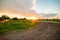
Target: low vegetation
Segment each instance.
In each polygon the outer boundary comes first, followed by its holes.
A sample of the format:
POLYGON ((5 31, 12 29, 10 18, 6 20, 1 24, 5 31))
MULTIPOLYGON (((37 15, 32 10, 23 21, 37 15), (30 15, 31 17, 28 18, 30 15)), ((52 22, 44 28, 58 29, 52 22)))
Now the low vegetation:
POLYGON ((14 18, 10 19, 9 16, 7 19, 6 16, 2 17, 4 18, 0 17, 1 18, 0 23, 0 33, 2 33, 14 31, 27 29, 35 26, 37 22, 36 22, 32 20, 28 20, 24 18, 22 19, 14 18))
POLYGON ((60 19, 44 19, 44 21, 56 22, 60 22, 60 19))

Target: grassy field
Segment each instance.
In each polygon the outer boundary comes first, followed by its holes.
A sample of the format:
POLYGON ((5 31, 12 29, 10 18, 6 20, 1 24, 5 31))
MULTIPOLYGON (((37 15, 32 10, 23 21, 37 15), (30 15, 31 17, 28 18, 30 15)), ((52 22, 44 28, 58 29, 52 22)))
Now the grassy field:
MULTIPOLYGON (((0 21, 0 33, 11 32, 12 31, 23 30, 34 27, 36 26, 38 22, 35 20, 10 20, 7 22, 1 23, 0 21)), ((60 22, 60 20, 45 20, 43 21, 47 21, 54 22, 52 21, 56 22, 60 22)))
POLYGON ((11 32, 11 31, 22 30, 30 28, 35 26, 36 24, 36 22, 34 22, 31 20, 10 20, 9 22, 1 23, 0 24, 0 33, 11 32))
POLYGON ((44 21, 56 22, 60 22, 60 19, 47 19, 45 20, 44 21))

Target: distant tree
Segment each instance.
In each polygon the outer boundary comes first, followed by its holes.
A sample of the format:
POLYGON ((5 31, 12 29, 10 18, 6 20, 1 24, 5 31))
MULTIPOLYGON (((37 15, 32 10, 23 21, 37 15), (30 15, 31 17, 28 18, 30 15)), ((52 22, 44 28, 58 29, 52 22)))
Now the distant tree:
POLYGON ((57 19, 53 18, 53 22, 54 21, 57 19))
POLYGON ((13 18, 11 19, 13 20, 17 20, 19 19, 15 17, 13 18))
POLYGON ((50 20, 48 18, 45 20, 50 20))
POLYGON ((1 16, 0 19, 1 20, 2 20, 1 16))
POLYGON ((21 20, 28 20, 25 18, 21 18, 21 20))
POLYGON ((23 18, 23 20, 28 20, 25 18, 23 18))
POLYGON ((2 15, 1 19, 4 20, 10 19, 8 16, 4 15, 2 15))

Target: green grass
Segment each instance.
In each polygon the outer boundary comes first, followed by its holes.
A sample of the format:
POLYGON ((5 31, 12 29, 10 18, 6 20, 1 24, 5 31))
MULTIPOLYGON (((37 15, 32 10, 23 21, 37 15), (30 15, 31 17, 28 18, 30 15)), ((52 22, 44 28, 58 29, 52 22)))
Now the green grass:
POLYGON ((58 19, 50 19, 46 20, 43 21, 47 21, 56 22, 60 22, 60 19, 56 20, 58 19))
POLYGON ((30 28, 35 26, 36 24, 37 23, 31 24, 33 23, 29 20, 11 20, 8 22, 4 23, 0 23, 0 33, 11 32, 11 31, 22 30, 30 28))

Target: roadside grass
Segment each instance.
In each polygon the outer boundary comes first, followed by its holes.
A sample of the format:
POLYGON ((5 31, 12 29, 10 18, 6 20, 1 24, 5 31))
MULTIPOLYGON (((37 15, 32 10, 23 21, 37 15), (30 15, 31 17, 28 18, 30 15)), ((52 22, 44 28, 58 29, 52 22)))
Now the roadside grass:
POLYGON ((43 21, 45 21, 56 22, 58 22, 56 23, 60 22, 60 19, 50 19, 46 20, 43 21))
POLYGON ((15 31, 20 30, 29 29, 27 28, 35 27, 37 23, 38 22, 34 22, 33 25, 31 20, 10 20, 9 22, 1 23, 0 24, 0 34, 7 32, 15 31))

